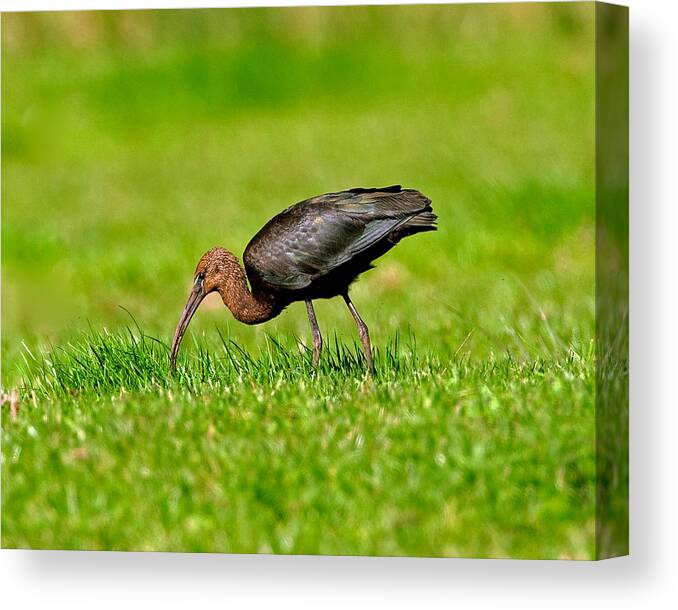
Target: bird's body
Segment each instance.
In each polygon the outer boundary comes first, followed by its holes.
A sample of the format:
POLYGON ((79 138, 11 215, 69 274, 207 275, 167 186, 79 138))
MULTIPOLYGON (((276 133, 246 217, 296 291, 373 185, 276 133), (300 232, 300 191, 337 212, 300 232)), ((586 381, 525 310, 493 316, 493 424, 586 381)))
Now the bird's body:
POLYGON ((173 363, 188 321, 204 296, 210 291, 219 291, 226 305, 238 320, 251 325, 271 320, 292 302, 305 301, 314 336, 314 364, 318 361, 322 341, 311 302, 316 299, 343 296, 357 322, 370 368, 371 359, 367 329, 348 297, 349 286, 359 275, 372 267, 372 262, 387 252, 404 237, 420 232, 434 230, 436 217, 432 210, 430 200, 418 191, 393 186, 382 188, 358 188, 317 196, 294 204, 271 219, 251 240, 243 253, 244 273, 233 254, 216 246, 202 257, 196 270, 193 304, 190 298, 176 332, 172 353, 173 363))
POLYGON ((357 276, 371 268, 371 263, 390 249, 404 236, 417 232, 435 229, 435 217, 430 206, 430 200, 417 191, 393 186, 380 189, 356 189, 317 196, 291 206, 271 219, 252 239, 245 249, 243 259, 252 288, 272 293, 283 304, 301 300, 327 298, 343 295, 357 276))

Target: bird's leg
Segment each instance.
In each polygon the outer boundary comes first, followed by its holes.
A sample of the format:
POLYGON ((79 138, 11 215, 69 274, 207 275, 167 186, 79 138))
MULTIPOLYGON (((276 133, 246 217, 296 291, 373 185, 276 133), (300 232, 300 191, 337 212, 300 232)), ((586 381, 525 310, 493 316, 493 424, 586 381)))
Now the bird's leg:
POLYGON ((317 321, 313 305, 311 300, 307 300, 305 301, 313 337, 313 358, 312 362, 314 367, 318 365, 323 342, 319 327, 317 321))
POLYGON ((370 339, 367 325, 363 321, 347 293, 346 292, 344 299, 357 324, 359 337, 361 341, 366 359, 367 365, 369 371, 373 371, 373 364, 370 339))

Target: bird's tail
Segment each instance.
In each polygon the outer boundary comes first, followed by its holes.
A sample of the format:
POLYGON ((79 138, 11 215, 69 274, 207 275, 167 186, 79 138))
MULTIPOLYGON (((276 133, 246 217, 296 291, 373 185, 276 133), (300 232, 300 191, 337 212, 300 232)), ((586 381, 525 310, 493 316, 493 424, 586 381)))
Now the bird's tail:
POLYGON ((394 243, 398 243, 402 239, 406 237, 417 233, 437 230, 436 220, 437 216, 428 205, 423 211, 413 215, 405 222, 398 227, 388 238, 394 243))
POLYGON ((414 216, 406 222, 403 228, 407 228, 413 230, 410 232, 415 232, 435 230, 437 229, 436 223, 437 219, 437 215, 433 212, 430 206, 428 209, 414 216))

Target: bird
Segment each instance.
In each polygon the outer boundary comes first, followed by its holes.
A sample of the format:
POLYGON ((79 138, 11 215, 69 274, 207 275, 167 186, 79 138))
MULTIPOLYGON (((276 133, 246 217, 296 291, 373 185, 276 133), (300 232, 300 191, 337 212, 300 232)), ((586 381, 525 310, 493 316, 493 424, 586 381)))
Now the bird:
POLYGON ((391 249, 404 237, 437 229, 437 218, 432 209, 430 199, 417 190, 394 185, 380 188, 355 188, 315 196, 290 206, 269 220, 249 242, 243 253, 244 268, 233 253, 220 246, 213 247, 201 257, 194 272, 192 288, 175 330, 170 355, 170 369, 175 370, 180 345, 190 321, 204 298, 212 292, 218 292, 224 304, 238 321, 250 325, 260 324, 275 318, 291 303, 304 300, 311 328, 313 344, 312 365, 318 367, 323 343, 313 304, 314 300, 342 297, 356 323, 368 371, 373 371, 373 359, 368 328, 349 296, 349 288, 359 275, 374 267, 373 262, 391 249))

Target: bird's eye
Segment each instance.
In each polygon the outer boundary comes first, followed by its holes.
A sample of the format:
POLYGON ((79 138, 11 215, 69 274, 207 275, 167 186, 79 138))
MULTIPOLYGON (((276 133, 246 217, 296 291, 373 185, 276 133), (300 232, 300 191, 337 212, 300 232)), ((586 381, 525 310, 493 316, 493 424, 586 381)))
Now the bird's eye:
POLYGON ((205 273, 204 272, 200 272, 196 277, 195 283, 198 283, 204 281, 205 277, 205 273))

